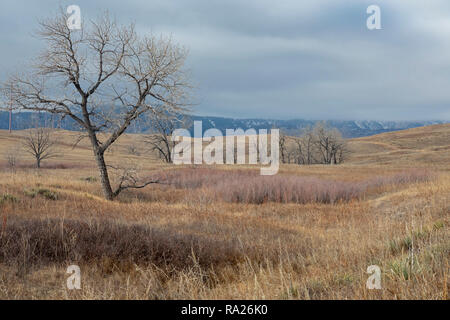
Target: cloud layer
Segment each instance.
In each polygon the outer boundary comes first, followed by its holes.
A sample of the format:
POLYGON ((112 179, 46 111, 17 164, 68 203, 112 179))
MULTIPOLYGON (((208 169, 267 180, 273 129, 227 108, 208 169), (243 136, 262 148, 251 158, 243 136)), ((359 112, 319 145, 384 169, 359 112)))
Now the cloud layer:
MULTIPOLYGON (((122 23, 135 22, 139 32, 168 33, 190 49, 189 66, 198 89, 196 93, 198 104, 195 108, 196 114, 240 117, 289 119, 298 118, 321 119, 435 120, 450 120, 450 2, 443 0, 381 0, 376 2, 381 8, 382 30, 369 31, 366 27, 366 8, 374 1, 354 0, 339 1, 331 0, 288 0, 276 2, 264 0, 237 1, 185 0, 155 1, 76 1, 70 2, 80 6, 83 19, 92 19, 106 9, 122 23)), ((0 5, 1 77, 15 70, 40 50, 42 44, 31 35, 38 19, 52 14, 58 10, 59 1, 46 1, 2 0, 0 5)))

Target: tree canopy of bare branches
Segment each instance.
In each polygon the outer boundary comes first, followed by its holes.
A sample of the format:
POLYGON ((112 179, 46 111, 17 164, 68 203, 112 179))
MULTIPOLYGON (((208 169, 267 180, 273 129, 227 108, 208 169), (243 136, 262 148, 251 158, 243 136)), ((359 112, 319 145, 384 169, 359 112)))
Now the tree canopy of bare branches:
POLYGON ((180 127, 189 127, 190 121, 186 115, 180 114, 169 114, 166 112, 154 112, 148 119, 150 130, 149 134, 144 138, 144 142, 150 147, 150 151, 155 153, 166 163, 173 163, 172 153, 175 143, 172 139, 172 135, 175 130, 180 127))
POLYGON ((11 89, 12 98, 16 107, 24 110, 41 111, 72 118, 80 127, 90 140, 99 171, 104 197, 109 200, 114 199, 122 190, 135 187, 141 187, 147 183, 127 181, 113 189, 104 156, 109 147, 127 130, 131 124, 144 114, 151 113, 158 107, 171 112, 184 112, 190 86, 184 67, 187 51, 168 38, 161 36, 138 36, 133 26, 119 26, 106 15, 83 26, 81 30, 71 30, 67 25, 67 15, 62 10, 55 17, 41 22, 38 35, 46 44, 46 48, 30 71, 20 75, 13 76, 2 86, 3 90, 11 89), (100 139, 101 132, 107 133, 106 138, 100 139))
POLYGON ((280 137, 280 155, 284 154, 285 156, 280 158, 283 163, 294 161, 293 162, 301 165, 322 164, 338 164, 343 162, 349 152, 345 141, 338 130, 333 128, 329 128, 325 123, 319 122, 313 128, 309 127, 302 130, 299 137, 292 137, 284 136, 282 141, 280 137))
POLYGON ((12 171, 10 172, 15 172, 19 162, 20 152, 19 147, 16 146, 16 147, 11 148, 6 151, 3 156, 6 161, 7 167, 12 171))
POLYGON ((56 157, 57 155, 56 144, 57 146, 57 141, 54 137, 52 129, 48 128, 35 128, 29 130, 23 142, 23 148, 25 152, 31 155, 35 159, 36 163, 36 168, 41 168, 41 162, 44 160, 56 157))
POLYGON ((286 163, 287 161, 287 152, 288 154, 287 146, 287 142, 288 138, 281 130, 279 137, 279 145, 280 155, 280 159, 282 163, 286 163))
POLYGON ((327 164, 336 164, 341 163, 344 159, 344 157, 347 152, 346 143, 338 130, 333 128, 329 128, 323 123, 318 123, 313 130, 313 134, 315 138, 315 143, 319 152, 322 163, 327 164))

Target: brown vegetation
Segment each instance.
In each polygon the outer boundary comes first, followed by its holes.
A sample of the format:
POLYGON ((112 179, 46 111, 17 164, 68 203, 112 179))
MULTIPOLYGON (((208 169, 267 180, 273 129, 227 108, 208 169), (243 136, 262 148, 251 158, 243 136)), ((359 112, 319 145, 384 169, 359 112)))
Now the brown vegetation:
POLYGON ((195 189, 195 192, 187 193, 186 197, 191 197, 199 190, 210 200, 217 200, 229 202, 260 204, 265 202, 292 203, 304 204, 309 203, 328 203, 347 202, 351 200, 362 199, 369 190, 389 185, 397 185, 429 181, 433 177, 429 172, 422 170, 406 171, 390 176, 381 176, 357 182, 335 181, 310 177, 295 176, 280 174, 273 177, 261 176, 257 170, 233 170, 232 172, 223 170, 201 168, 199 169, 185 169, 161 172, 154 174, 152 178, 173 187, 180 189, 195 189))
MULTIPOLYGON (((441 131, 434 147, 431 142, 416 145, 409 144, 411 132, 399 132, 349 141, 352 147, 362 146, 359 154, 366 153, 366 160, 359 155, 339 166, 317 165, 307 166, 283 165, 274 180, 259 176, 255 166, 177 167, 150 161, 146 157, 129 154, 126 147, 134 139, 132 135, 122 136, 115 153, 107 155, 112 163, 127 161, 138 162, 149 177, 161 176, 172 183, 151 186, 140 190, 124 191, 115 202, 105 201, 98 183, 95 165, 85 144, 81 143, 72 151, 69 141, 70 133, 57 132, 66 139, 59 139, 64 155, 55 162, 48 160, 50 168, 9 170, 5 161, 0 176, 0 298, 99 299, 411 299, 448 299, 448 280, 450 189, 449 161, 445 161, 445 141, 438 139, 450 130, 450 126, 436 128, 441 131), (309 195, 299 191, 308 186, 313 188, 312 196, 319 191, 345 191, 341 201, 323 201, 311 198, 307 201, 295 201, 295 197, 309 195), (66 268, 72 263, 81 266, 82 290, 66 290, 66 268), (367 266, 376 264, 382 269, 382 290, 368 290, 365 285, 368 277, 367 266), (408 156, 395 160, 390 145, 403 150, 402 140, 408 147, 408 156), (248 197, 239 201, 232 200, 233 190, 248 197), (263 183, 269 184, 273 194, 266 198, 263 183), (275 195, 290 195, 290 202, 275 195), (383 144, 383 152, 372 146, 383 144), (57 164, 64 164, 65 168, 57 169, 57 164), (348 191, 356 189, 356 197, 348 191)), ((21 132, 0 132, 0 153, 18 143, 25 135, 21 132)), ((23 156, 19 161, 25 165, 32 164, 32 158, 23 156)), ((428 132, 429 128, 411 130, 416 133, 428 132)))

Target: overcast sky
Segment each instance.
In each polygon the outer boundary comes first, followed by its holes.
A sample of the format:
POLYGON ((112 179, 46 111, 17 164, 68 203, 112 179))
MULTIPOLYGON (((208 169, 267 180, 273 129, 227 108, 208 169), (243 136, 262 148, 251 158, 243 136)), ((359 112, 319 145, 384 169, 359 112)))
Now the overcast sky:
POLYGON ((31 35, 37 26, 37 20, 55 13, 60 5, 76 4, 80 6, 82 19, 93 19, 106 9, 122 23, 136 22, 137 31, 171 34, 175 40, 189 48, 188 66, 197 87, 195 113, 201 115, 213 115, 239 118, 385 120, 450 120, 450 0, 383 0, 379 1, 351 0, 284 0, 277 1, 259 0, 124 0, 90 1, 82 0, 66 2, 46 0, 35 1, 23 0, 0 0, 0 80, 4 80, 7 74, 18 70, 40 51, 42 43, 31 35), (380 5, 382 30, 368 30, 366 26, 367 7, 372 4, 380 5))

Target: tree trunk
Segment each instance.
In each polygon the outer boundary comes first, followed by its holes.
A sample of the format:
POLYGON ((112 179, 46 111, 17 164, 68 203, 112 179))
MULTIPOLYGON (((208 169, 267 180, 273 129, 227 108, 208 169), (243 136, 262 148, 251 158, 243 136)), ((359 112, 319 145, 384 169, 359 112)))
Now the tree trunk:
POLYGON ((38 158, 36 160, 36 166, 39 170, 41 166, 40 165, 41 160, 42 159, 38 158))
MULTIPOLYGON (((89 137, 90 138, 93 151, 99 171, 100 175, 102 189, 105 200, 113 200, 115 196, 111 186, 107 168, 104 157, 105 149, 101 149, 96 135, 93 131, 88 129, 89 137)), ((85 118, 87 119, 87 115, 85 118)))
POLYGON ((99 168, 100 175, 102 188, 103 193, 106 200, 113 200, 114 198, 114 194, 112 190, 110 181, 106 165, 104 158, 104 153, 101 152, 97 150, 98 151, 94 151, 98 168, 99 168))

